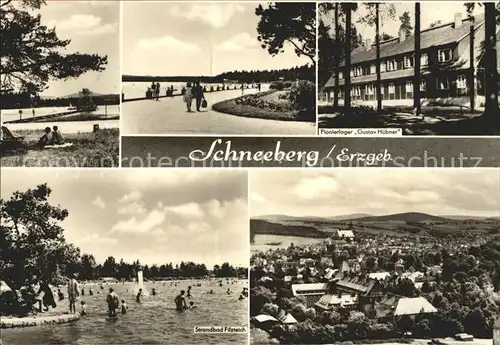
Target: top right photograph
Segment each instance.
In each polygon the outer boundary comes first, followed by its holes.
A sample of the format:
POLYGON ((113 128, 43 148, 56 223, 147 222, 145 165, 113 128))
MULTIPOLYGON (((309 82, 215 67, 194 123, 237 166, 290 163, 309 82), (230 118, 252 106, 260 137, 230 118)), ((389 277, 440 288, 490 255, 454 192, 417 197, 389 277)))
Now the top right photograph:
POLYGON ((500 3, 418 2, 392 3, 319 3, 318 48, 318 130, 320 135, 331 136, 496 136, 500 135, 499 80, 500 55, 500 3))

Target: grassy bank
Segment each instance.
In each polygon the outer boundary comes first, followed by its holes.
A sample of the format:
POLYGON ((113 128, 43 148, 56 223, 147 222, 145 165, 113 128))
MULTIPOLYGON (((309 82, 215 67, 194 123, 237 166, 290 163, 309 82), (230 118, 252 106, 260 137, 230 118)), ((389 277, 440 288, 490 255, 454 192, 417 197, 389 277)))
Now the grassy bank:
POLYGON ((232 115, 255 118, 284 121, 290 121, 313 122, 315 117, 314 111, 310 112, 295 110, 290 102, 279 97, 283 95, 283 91, 268 91, 250 95, 246 95, 233 99, 220 102, 213 105, 212 108, 215 111, 232 115))
POLYGON ((78 133, 65 135, 66 141, 74 144, 70 147, 56 149, 50 148, 40 149, 35 147, 40 135, 40 131, 27 130, 21 131, 16 131, 16 133, 25 137, 25 146, 19 149, 6 151, 1 153, 0 161, 0 165, 6 167, 20 166, 27 167, 119 167, 119 129, 115 128, 111 129, 102 129, 95 133, 78 133))

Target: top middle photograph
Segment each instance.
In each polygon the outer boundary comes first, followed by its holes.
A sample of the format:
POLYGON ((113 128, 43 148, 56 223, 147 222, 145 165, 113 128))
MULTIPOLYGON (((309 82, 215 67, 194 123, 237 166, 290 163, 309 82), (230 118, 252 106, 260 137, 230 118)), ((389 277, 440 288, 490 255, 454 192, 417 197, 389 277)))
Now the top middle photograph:
POLYGON ((316 3, 183 3, 161 2, 122 2, 122 109, 121 130, 123 135, 192 134, 235 135, 316 135, 316 3))

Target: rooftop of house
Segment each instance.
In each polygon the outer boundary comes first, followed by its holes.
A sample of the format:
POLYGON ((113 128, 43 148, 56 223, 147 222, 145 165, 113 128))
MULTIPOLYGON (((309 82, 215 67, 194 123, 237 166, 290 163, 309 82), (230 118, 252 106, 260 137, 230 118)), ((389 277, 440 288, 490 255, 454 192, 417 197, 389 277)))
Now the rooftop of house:
MULTIPOLYGON (((470 31, 471 21, 471 17, 461 20, 461 25, 455 28, 455 22, 452 22, 423 30, 420 33, 420 42, 421 50, 445 45, 459 41, 468 35, 470 31)), ((385 58, 412 52, 414 51, 415 41, 415 36, 413 35, 407 37, 401 42, 399 37, 380 42, 380 57, 385 58)), ((367 61, 376 60, 376 52, 375 45, 371 45, 369 49, 362 47, 353 50, 351 54, 351 64, 354 64, 367 61)), ((484 21, 484 16, 475 16, 474 25, 475 29, 483 25, 484 21)))
POLYGON ((414 298, 401 298, 397 303, 394 313, 395 316, 410 315, 415 315, 421 313, 421 312, 426 313, 434 313, 438 310, 423 297, 416 297, 414 298))
POLYGON ((357 303, 357 296, 353 296, 349 294, 344 294, 340 296, 336 295, 329 294, 325 294, 315 305, 317 306, 324 309, 328 309, 332 305, 339 305, 342 307, 350 306, 353 305, 357 303))
POLYGON ((292 284, 291 288, 294 296, 299 295, 300 295, 302 291, 324 291, 328 290, 328 287, 326 283, 311 283, 309 284, 292 284))

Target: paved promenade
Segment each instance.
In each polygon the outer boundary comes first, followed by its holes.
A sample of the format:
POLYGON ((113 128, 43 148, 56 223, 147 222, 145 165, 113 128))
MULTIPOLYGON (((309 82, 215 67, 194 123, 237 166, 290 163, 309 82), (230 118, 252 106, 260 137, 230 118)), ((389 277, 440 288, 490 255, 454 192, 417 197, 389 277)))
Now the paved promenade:
MULTIPOLYGON (((158 101, 146 100, 127 102, 122 104, 122 113, 121 130, 123 135, 146 134, 227 134, 256 135, 262 134, 273 135, 314 135, 316 130, 315 125, 311 123, 288 121, 281 121, 242 117, 216 112, 211 109, 212 105, 221 101, 238 97, 242 95, 241 90, 228 90, 211 93, 206 93, 205 97, 208 103, 208 108, 199 112, 188 113, 182 97, 162 98, 158 101)), ((244 95, 256 93, 257 89, 245 89, 244 95)), ((195 111, 194 101, 192 107, 195 111)))

